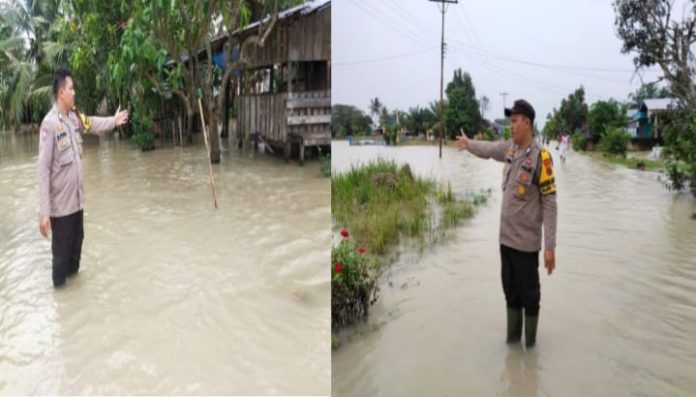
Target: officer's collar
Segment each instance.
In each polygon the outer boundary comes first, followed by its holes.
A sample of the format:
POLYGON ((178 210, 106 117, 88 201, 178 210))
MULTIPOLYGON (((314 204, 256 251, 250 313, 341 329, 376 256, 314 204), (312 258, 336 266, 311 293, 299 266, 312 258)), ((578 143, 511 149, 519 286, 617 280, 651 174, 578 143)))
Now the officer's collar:
POLYGON ((66 120, 68 116, 68 113, 63 114, 60 109, 54 101, 51 111, 56 113, 58 117, 61 122, 66 120))
POLYGON ((538 148, 539 147, 537 142, 535 138, 533 138, 521 154, 517 152, 520 150, 519 145, 515 144, 514 145, 514 153, 513 153, 515 158, 525 156, 525 157, 530 155, 534 149, 538 148))

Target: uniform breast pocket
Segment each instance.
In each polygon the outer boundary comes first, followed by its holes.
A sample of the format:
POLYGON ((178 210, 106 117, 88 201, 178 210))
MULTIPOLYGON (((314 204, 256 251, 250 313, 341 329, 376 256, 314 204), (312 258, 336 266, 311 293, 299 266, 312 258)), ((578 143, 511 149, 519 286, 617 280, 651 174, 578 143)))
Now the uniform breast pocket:
POLYGON ((71 144, 69 139, 67 135, 60 135, 57 142, 58 156, 58 162, 61 167, 65 166, 73 162, 73 156, 71 144))
POLYGON ((530 190, 532 186, 532 174, 523 169, 519 169, 514 181, 514 196, 519 199, 524 200, 528 200, 531 194, 530 190))

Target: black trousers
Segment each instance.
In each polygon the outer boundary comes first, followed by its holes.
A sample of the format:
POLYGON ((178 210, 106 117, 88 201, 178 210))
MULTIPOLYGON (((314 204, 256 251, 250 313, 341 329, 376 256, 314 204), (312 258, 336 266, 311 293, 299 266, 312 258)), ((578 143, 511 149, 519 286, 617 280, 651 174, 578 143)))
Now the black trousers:
POLYGON ((65 283, 66 277, 76 274, 79 270, 82 244, 84 236, 83 223, 83 211, 82 210, 73 214, 61 217, 51 217, 52 243, 52 253, 53 257, 52 266, 52 273, 53 283, 56 287, 65 283))
POLYGON ((538 269, 539 263, 539 252, 525 252, 501 245, 501 276, 503 289, 505 296, 507 307, 515 309, 524 308, 526 315, 535 316, 539 314, 540 300, 540 286, 538 269))

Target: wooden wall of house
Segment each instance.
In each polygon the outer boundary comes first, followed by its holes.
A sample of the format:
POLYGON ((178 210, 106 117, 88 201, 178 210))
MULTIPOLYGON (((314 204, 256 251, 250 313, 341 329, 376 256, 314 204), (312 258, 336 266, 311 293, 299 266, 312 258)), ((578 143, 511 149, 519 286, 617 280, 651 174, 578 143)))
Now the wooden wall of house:
POLYGON ((310 139, 330 140, 331 106, 331 90, 325 90, 323 91, 312 91, 296 93, 290 93, 287 100, 287 116, 288 134, 292 134, 310 139))
POLYGON ((331 7, 325 7, 324 9, 296 19, 290 19, 288 22, 288 48, 287 59, 291 61, 308 61, 331 60, 331 7))
POLYGON ((293 134, 307 138, 324 140, 322 138, 330 139, 331 107, 331 90, 295 93, 267 94, 241 96, 237 98, 237 131, 242 134, 242 138, 247 139, 253 134, 259 133, 264 140, 281 148, 288 140, 288 134, 293 134))
MULTIPOLYGON (((275 28, 266 41, 263 47, 252 45, 248 48, 248 58, 250 61, 250 68, 254 68, 283 63, 287 58, 287 28, 284 23, 278 23, 275 28)), ((242 40, 246 40, 247 37, 258 34, 255 28, 254 30, 246 34, 242 40)))
MULTIPOLYGON (((253 133, 259 133, 264 140, 276 146, 282 147, 287 142, 290 133, 307 139, 311 142, 330 143, 331 101, 330 78, 330 67, 328 63, 314 78, 319 79, 322 84, 315 84, 320 90, 274 94, 240 95, 237 99, 237 131, 245 141, 253 133)), ((250 68, 254 68, 299 61, 329 61, 331 57, 331 7, 307 15, 288 18, 278 24, 263 48, 257 48, 252 52, 250 68)), ((257 34, 254 30, 245 34, 257 34)))
MULTIPOLYGON (((289 61, 318 61, 331 59, 331 7, 326 7, 321 10, 304 16, 290 17, 280 21, 265 43, 264 47, 252 46, 249 52, 250 68, 254 68, 285 63, 289 61)), ((255 29, 249 32, 245 32, 242 41, 251 35, 257 34, 257 30, 255 29)))
POLYGON ((275 144, 279 146, 285 143, 287 139, 286 112, 287 94, 260 94, 256 95, 241 96, 237 98, 237 131, 242 134, 244 139, 248 139, 252 133, 259 133, 263 139, 270 143, 275 144))

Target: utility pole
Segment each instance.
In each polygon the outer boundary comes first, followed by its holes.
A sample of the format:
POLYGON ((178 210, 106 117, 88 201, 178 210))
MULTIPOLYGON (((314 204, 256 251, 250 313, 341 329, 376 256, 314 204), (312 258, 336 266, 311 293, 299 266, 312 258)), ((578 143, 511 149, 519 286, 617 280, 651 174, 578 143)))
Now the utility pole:
POLYGON ((504 109, 506 108, 506 103, 505 99, 508 94, 509 96, 509 93, 507 92, 502 92, 499 94, 503 97, 504 109))
POLYGON ((439 151, 439 158, 442 158, 442 149, 444 133, 444 63, 444 55, 445 51, 444 32, 445 20, 446 4, 457 4, 459 0, 430 0, 428 1, 440 3, 441 13, 442 13, 441 34, 441 70, 440 93, 440 128, 439 151))

